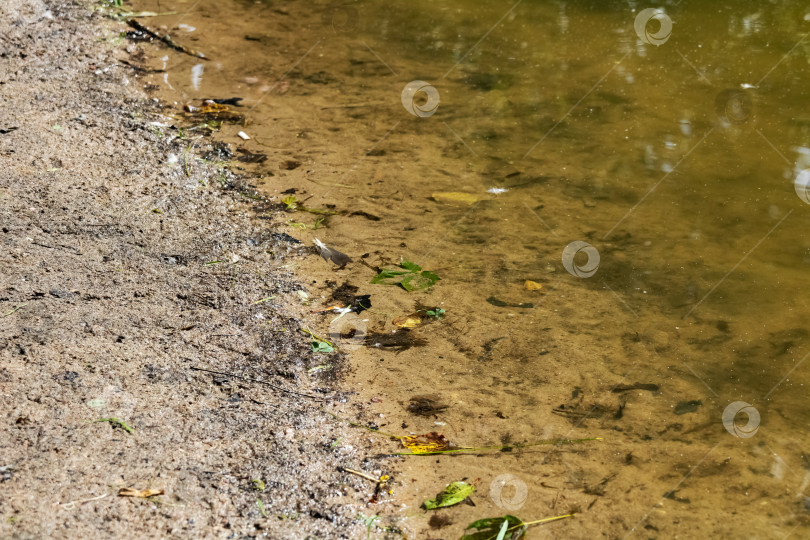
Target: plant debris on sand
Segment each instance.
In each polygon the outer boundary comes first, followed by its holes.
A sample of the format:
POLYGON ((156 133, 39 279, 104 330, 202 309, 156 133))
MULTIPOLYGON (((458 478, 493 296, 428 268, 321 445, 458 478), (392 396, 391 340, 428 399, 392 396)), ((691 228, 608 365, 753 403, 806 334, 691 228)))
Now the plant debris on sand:
POLYGON ((282 265, 292 245, 252 222, 237 180, 194 156, 212 150, 206 140, 182 140, 160 114, 162 108, 140 92, 130 61, 141 45, 117 43, 123 25, 92 15, 92 4, 69 0, 4 0, 0 5, 0 96, 0 226, 0 321, 0 537, 238 537, 263 535, 276 538, 364 537, 364 526, 354 518, 370 496, 367 481, 338 471, 341 464, 372 472, 378 465, 364 458, 366 441, 322 413, 342 398, 331 377, 343 369, 340 354, 330 355, 330 370, 312 370, 322 363, 300 331, 312 316, 296 300, 301 287, 282 265))

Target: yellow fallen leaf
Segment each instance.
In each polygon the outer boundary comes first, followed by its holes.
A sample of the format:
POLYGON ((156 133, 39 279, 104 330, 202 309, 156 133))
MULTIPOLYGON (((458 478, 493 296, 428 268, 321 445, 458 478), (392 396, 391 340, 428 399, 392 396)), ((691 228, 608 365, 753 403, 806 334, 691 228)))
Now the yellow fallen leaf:
POLYGON ((539 290, 542 289, 542 284, 530 280, 526 280, 524 284, 526 289, 531 291, 535 290, 539 290))
POLYGON ((436 192, 431 195, 433 199, 438 202, 453 203, 461 203, 471 205, 475 203, 479 200, 478 197, 472 194, 461 192, 436 192))
POLYGON ((413 328, 419 326, 422 322, 421 318, 413 315, 398 317, 393 319, 392 323, 396 326, 403 328, 413 328))
POLYGON ((423 435, 407 436, 398 437, 403 446, 409 449, 414 454, 421 454, 444 451, 448 451, 456 446, 446 439, 444 435, 437 432, 431 432, 423 435))
POLYGON ((131 497, 146 498, 157 495, 163 495, 165 492, 165 490, 150 489, 140 490, 132 488, 120 488, 118 495, 120 496, 131 497))

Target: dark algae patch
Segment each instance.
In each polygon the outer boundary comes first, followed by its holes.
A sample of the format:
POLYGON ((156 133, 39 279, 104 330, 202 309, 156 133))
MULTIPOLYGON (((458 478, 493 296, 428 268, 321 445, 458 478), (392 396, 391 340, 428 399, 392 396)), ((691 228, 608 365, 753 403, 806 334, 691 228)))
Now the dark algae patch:
POLYGON ((681 415, 696 412, 702 404, 701 400, 691 400, 687 401, 681 401, 676 404, 674 408, 674 413, 677 415, 681 415))

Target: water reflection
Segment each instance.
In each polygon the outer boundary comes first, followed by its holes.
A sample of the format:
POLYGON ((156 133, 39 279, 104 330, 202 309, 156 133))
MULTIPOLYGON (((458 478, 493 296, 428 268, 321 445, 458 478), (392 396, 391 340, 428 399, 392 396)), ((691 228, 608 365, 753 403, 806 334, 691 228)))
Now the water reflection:
MULTIPOLYGON (((414 466, 413 479, 479 477, 496 492, 483 513, 495 515, 515 505, 526 518, 552 515, 561 498, 584 515, 578 525, 556 524, 555 534, 580 537, 583 530, 621 537, 634 533, 671 537, 686 530, 697 536, 782 536, 807 523, 807 411, 803 388, 809 383, 806 277, 810 261, 809 156, 807 7, 800 3, 666 3, 666 9, 632 3, 456 2, 318 4, 317 8, 236 2, 202 3, 184 18, 209 39, 198 47, 222 63, 178 89, 184 99, 242 94, 251 110, 251 146, 282 163, 294 158, 301 168, 278 167, 265 187, 272 196, 294 188, 312 198, 307 204, 361 209, 379 220, 342 216, 327 219, 323 239, 378 266, 405 258, 439 273, 443 281, 425 296, 399 295, 370 286, 362 267, 344 277, 375 297, 375 311, 362 321, 362 335, 384 336, 395 331, 390 320, 416 311, 415 297, 448 310, 445 321, 418 335, 428 344, 397 353, 361 348, 362 340, 350 339, 357 360, 389 394, 373 410, 417 433, 441 429, 464 445, 598 435, 601 443, 463 461, 441 458, 439 471, 414 466), (412 418, 398 404, 417 392, 438 392, 454 404, 435 418, 412 418), (525 500, 504 492, 522 485, 529 491, 525 500)), ((423 493, 419 481, 399 494, 414 509, 423 493)), ((475 510, 457 509, 457 528, 484 516, 475 510)), ((174 71, 187 74, 195 61, 173 54, 174 71)), ((424 538, 427 519, 413 518, 412 532, 424 538)), ((235 145, 237 128, 223 127, 221 138, 235 145)))

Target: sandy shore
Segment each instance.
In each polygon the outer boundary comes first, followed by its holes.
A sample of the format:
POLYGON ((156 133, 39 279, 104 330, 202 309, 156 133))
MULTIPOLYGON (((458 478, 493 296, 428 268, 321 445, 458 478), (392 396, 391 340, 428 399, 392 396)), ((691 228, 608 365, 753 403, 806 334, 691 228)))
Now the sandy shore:
POLYGON ((92 13, 92 3, 66 0, 5 0, 0 7, 0 217, 3 247, 0 260, 0 537, 94 537, 361 537, 366 531, 356 517, 368 500, 369 482, 337 470, 348 463, 373 475, 379 468, 361 447, 367 443, 320 412, 346 400, 337 385, 341 369, 312 370, 319 363, 301 330, 309 323, 297 291, 304 290, 284 264, 309 252, 300 243, 265 228, 251 216, 250 186, 203 161, 207 142, 184 140, 161 114, 162 108, 131 84, 132 68, 125 63, 127 42, 115 39, 122 26, 92 13), (164 493, 148 499, 119 496, 121 488, 153 489, 164 493), (274 386, 253 383, 243 378, 262 380, 274 386))

